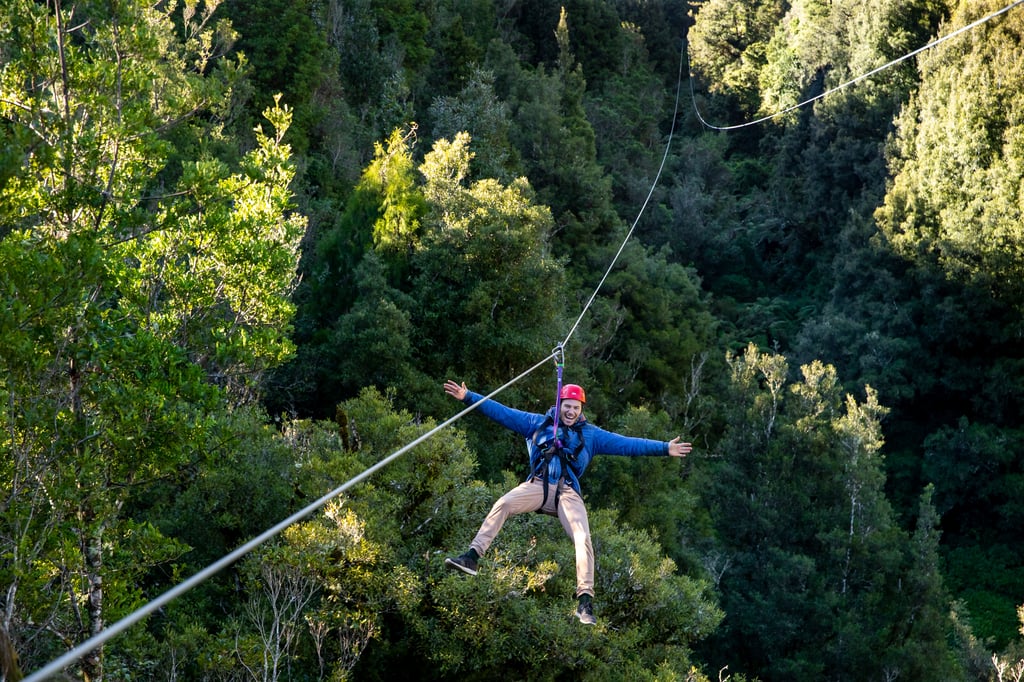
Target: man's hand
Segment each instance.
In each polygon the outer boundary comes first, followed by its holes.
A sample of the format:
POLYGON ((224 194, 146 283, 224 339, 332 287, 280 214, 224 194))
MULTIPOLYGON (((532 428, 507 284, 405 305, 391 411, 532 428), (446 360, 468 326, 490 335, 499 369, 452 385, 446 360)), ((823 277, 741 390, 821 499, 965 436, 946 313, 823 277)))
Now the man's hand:
POLYGON ((680 437, 677 437, 668 443, 668 450, 669 456, 678 457, 683 457, 692 451, 692 445, 687 442, 680 442, 680 437))
POLYGON ((445 392, 456 399, 461 401, 465 398, 468 390, 464 381, 461 385, 451 380, 445 381, 444 388, 445 392))

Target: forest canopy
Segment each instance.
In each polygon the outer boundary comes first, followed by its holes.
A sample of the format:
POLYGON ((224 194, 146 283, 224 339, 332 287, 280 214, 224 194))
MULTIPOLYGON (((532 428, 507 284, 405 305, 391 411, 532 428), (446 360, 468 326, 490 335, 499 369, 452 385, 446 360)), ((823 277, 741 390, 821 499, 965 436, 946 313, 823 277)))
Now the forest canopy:
POLYGON ((543 413, 556 399, 554 348, 563 353, 565 380, 586 386, 588 419, 612 431, 665 442, 678 435, 695 446, 687 459, 597 457, 582 483, 597 559, 593 628, 574 620, 574 547, 555 519, 534 513, 510 519, 473 580, 445 570, 445 557, 462 551, 495 499, 529 475, 522 439, 475 414, 459 419, 65 670, 69 680, 386 680, 403 670, 411 679, 722 680, 1010 680, 1024 672, 1024 346, 1020 345, 1024 290, 1024 7, 999 0, 598 1, 486 3, 474 0, 176 0, 160 3, 0 0, 0 557, 0 680, 22 679, 437 427, 463 408, 441 389, 452 378, 517 409, 543 413))

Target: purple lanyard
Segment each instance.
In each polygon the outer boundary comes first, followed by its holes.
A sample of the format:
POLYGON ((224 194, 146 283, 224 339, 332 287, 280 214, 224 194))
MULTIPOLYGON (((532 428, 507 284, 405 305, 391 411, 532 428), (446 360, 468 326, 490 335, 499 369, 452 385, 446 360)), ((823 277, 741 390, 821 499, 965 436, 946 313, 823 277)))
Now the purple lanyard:
POLYGON ((560 449, 561 445, 558 439, 558 428, 560 424, 560 406, 562 387, 564 360, 562 344, 559 344, 552 352, 555 360, 557 371, 557 383, 555 409, 555 413, 553 423, 553 439, 555 446, 560 449))

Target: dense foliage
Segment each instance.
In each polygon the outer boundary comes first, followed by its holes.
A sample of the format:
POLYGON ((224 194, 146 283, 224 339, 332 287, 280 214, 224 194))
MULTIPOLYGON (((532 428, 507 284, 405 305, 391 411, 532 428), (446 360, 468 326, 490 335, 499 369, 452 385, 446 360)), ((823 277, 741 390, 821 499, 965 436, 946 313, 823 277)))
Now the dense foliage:
POLYGON ((538 514, 511 519, 472 580, 445 570, 443 557, 463 550, 495 498, 526 474, 522 441, 475 414, 448 427, 67 669, 71 679, 236 680, 452 679, 719 680, 1008 680, 1024 672, 1024 435, 1024 286, 1024 9, 1018 7, 841 90, 833 89, 1006 6, 997 0, 768 0, 503 2, 475 0, 173 0, 163 3, 0 0, 0 596, 0 679, 13 680, 42 666, 426 433, 460 408, 440 388, 448 377, 487 393, 518 377, 498 398, 515 407, 543 412, 554 399, 554 363, 523 376, 565 338, 566 379, 587 386, 589 419, 621 433, 667 440, 680 433, 696 447, 688 460, 598 458, 583 482, 597 554, 596 627, 573 619, 574 554, 558 523, 538 514))

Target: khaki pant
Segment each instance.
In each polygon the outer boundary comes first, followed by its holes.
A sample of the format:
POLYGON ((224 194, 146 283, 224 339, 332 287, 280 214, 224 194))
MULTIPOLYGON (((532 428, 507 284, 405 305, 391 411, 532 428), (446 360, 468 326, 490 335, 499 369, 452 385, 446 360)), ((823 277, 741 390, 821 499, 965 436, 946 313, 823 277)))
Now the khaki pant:
MULTIPOLYGON (((585 594, 593 596, 594 574, 595 563, 587 513, 583 500, 575 490, 568 486, 563 486, 557 507, 559 521, 574 543, 575 547, 577 586, 576 595, 585 594)), ((540 510, 543 502, 543 482, 535 479, 518 486, 497 500, 470 545, 479 555, 483 556, 509 516, 540 510)), ((549 484, 549 496, 555 494, 555 486, 549 484)))

